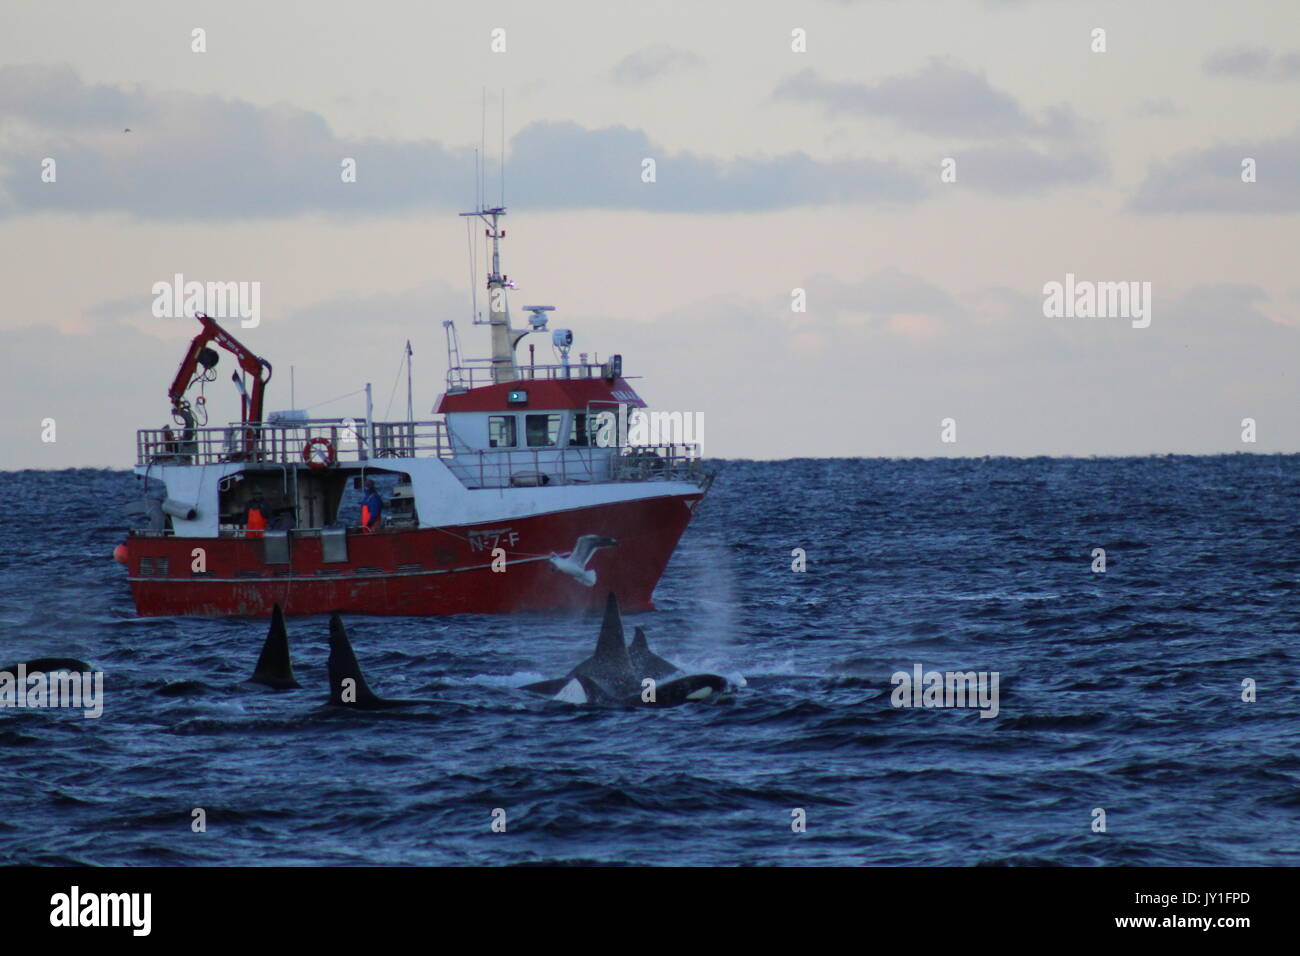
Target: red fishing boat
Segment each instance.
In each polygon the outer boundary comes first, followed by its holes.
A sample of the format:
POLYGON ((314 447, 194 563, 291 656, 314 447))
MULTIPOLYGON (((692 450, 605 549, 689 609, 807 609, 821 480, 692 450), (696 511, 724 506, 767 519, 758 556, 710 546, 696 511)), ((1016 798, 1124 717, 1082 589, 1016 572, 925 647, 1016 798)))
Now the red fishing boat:
POLYGON ((461 362, 454 323, 444 322, 448 339, 447 385, 430 421, 408 420, 375 422, 369 408, 358 418, 316 419, 301 411, 263 413, 272 368, 205 314, 169 391, 174 426, 138 431, 136 471, 144 490, 133 527, 118 552, 140 615, 261 616, 278 603, 290 615, 340 611, 401 616, 597 607, 611 589, 627 610, 650 609, 656 584, 713 476, 704 471, 696 443, 628 444, 626 422, 646 405, 623 374, 621 355, 603 362, 569 361, 572 332, 549 328, 550 306, 528 306, 528 328, 513 327, 506 296, 513 286, 500 271, 501 208, 481 208, 467 215, 485 220, 491 251, 486 318, 476 313, 475 323, 490 326, 491 358, 461 362), (193 388, 216 380, 217 346, 235 356, 241 372, 232 376, 241 397, 241 421, 207 428, 204 397, 187 398, 193 388), (549 336, 560 361, 542 365, 518 362, 515 348, 530 334, 549 336), (363 519, 362 499, 372 481, 383 507, 378 522, 363 519))

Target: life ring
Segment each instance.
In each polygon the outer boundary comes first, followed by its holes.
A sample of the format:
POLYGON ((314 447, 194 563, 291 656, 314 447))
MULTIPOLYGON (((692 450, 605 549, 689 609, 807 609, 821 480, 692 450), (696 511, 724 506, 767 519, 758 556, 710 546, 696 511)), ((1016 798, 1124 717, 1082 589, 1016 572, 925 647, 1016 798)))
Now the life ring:
POLYGON ((328 438, 317 436, 310 439, 304 446, 302 452, 302 458, 314 470, 323 470, 335 464, 336 460, 336 450, 328 438), (325 457, 324 461, 313 456, 313 446, 322 446, 325 450, 325 457))

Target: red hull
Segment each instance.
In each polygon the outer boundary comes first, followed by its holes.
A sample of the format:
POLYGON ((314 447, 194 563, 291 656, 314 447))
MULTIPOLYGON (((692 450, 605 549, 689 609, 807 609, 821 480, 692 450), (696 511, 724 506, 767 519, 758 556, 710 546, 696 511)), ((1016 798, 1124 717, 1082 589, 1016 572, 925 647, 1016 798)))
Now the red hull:
POLYGON ((612 588, 625 610, 652 610, 652 593, 702 494, 690 494, 601 505, 477 525, 419 529, 388 529, 372 534, 348 532, 346 562, 326 563, 320 536, 292 534, 289 564, 266 564, 263 538, 192 538, 133 536, 127 540, 131 591, 141 616, 267 616, 278 602, 286 614, 313 614, 340 611, 380 615, 434 615, 600 607, 612 588), (566 554, 583 533, 613 536, 619 544, 596 552, 588 565, 597 574, 597 585, 590 589, 552 567, 546 559, 552 553, 566 554), (506 571, 491 571, 493 547, 506 550, 506 571), (206 572, 193 572, 195 548, 203 548, 206 572))

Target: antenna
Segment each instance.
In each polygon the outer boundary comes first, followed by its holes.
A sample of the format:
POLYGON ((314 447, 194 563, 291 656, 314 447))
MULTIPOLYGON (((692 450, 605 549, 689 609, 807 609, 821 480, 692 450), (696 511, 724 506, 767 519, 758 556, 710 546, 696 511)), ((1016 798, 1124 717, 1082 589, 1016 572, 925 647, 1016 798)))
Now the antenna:
MULTIPOLYGON (((481 147, 479 155, 479 163, 485 163, 486 109, 486 86, 481 88, 481 147)), ((485 165, 480 169, 484 174, 479 177, 480 185, 477 208, 484 208, 483 197, 485 190, 485 165)))
POLYGON ((410 341, 408 338, 406 345, 407 383, 408 388, 407 421, 414 423, 413 402, 412 377, 412 357, 413 353, 410 341))
POLYGON ((477 301, 477 288, 476 253, 472 231, 472 225, 467 218, 466 222, 467 230, 467 241, 471 287, 471 322, 476 324, 478 320, 477 301))
POLYGON ((500 174, 500 185, 501 195, 499 205, 503 208, 505 207, 504 196, 505 141, 505 92, 503 87, 501 93, 501 151, 500 174))
MULTIPOLYGON (((490 208, 486 206, 485 196, 481 195, 476 210, 461 213, 461 217, 481 219, 488 227, 485 231, 485 255, 491 255, 485 267, 489 317, 486 323, 479 322, 476 303, 471 307, 475 310, 474 323, 490 325, 492 344, 491 370, 494 383, 514 381, 519 377, 514 351, 520 339, 527 334, 527 330, 516 330, 511 327, 506 291, 517 287, 501 270, 499 242, 506 236, 499 219, 506 214, 504 203, 505 129, 504 98, 505 92, 502 87, 500 157, 499 175, 502 205, 490 208)), ((546 306, 533 313, 535 327, 544 330, 546 306)), ((486 91, 483 87, 483 115, 481 119, 481 135, 485 157, 486 91)), ((481 164, 483 174, 479 180, 481 193, 485 193, 486 166, 481 164)), ((471 283, 476 278, 471 268, 471 283)))
POLYGON ((448 358, 447 385, 449 389, 464 387, 461 368, 462 364, 458 338, 455 325, 451 320, 443 320, 443 326, 446 334, 448 358))

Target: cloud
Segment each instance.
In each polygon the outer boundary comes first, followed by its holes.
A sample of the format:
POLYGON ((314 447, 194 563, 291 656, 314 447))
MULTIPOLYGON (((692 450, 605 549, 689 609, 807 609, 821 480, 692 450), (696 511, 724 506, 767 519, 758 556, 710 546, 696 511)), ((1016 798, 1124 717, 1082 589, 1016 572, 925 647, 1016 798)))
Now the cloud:
POLYGON ((678 49, 665 44, 655 44, 632 53, 620 60, 611 71, 611 76, 615 83, 626 86, 641 85, 673 72, 683 72, 701 67, 704 61, 697 55, 689 51, 678 49))
POLYGON ((23 119, 48 129, 120 130, 132 122, 154 121, 167 98, 105 85, 84 83, 70 66, 8 66, 0 67, 0 115, 23 119))
POLYGON ((878 328, 887 326, 892 319, 905 316, 924 316, 938 324, 958 319, 964 314, 949 292, 926 279, 891 267, 879 270, 856 282, 847 282, 828 275, 812 276, 807 281, 809 316, 841 324, 862 325, 878 328))
POLYGON ((1144 99, 1133 107, 1131 111, 1132 115, 1143 117, 1170 117, 1178 115, 1180 111, 1174 102, 1168 98, 1144 99))
POLYGON ((320 114, 281 105, 266 108, 209 95, 128 90, 84 83, 67 67, 11 66, 0 68, 0 118, 14 121, 15 132, 0 149, 0 215, 51 210, 76 213, 123 211, 144 219, 265 219, 316 211, 383 213, 416 205, 453 205, 471 195, 473 180, 473 150, 446 148, 437 143, 347 139, 336 136, 320 114), (39 173, 45 156, 56 161, 56 182, 44 183, 39 173), (357 161, 357 182, 344 184, 341 174, 344 158, 357 161))
POLYGON ((744 157, 722 160, 684 152, 672 153, 654 145, 644 132, 620 126, 591 131, 571 122, 534 123, 520 132, 512 141, 512 154, 519 157, 510 176, 510 193, 532 208, 596 207, 676 212, 693 211, 716 212, 758 211, 814 204, 864 202, 916 202, 924 196, 919 177, 896 164, 869 159, 817 160, 799 152, 772 157, 744 157), (643 160, 655 161, 655 182, 642 182, 643 160))
POLYGON ((1032 117, 1011 94, 995 89, 983 75, 944 60, 934 59, 914 74, 888 77, 874 84, 829 81, 809 68, 780 82, 774 91, 774 97, 821 104, 829 113, 888 118, 903 129, 933 136, 962 136, 979 140, 1019 135, 1058 137, 1073 134, 1076 124, 1070 111, 1060 108, 1046 111, 1041 119, 1032 117))
POLYGON ((1052 188, 1094 183, 1105 179, 1109 172, 1109 164, 1104 155, 1093 148, 1064 146, 1049 151, 1018 144, 991 146, 957 151, 954 157, 958 162, 958 182, 1001 196, 1009 197, 1038 195, 1052 188))
MULTIPOLYGON (((472 149, 447 147, 435 141, 353 139, 337 136, 320 114, 283 105, 268 107, 206 95, 127 90, 83 83, 68 67, 0 67, 0 121, 9 120, 13 133, 0 148, 0 217, 50 210, 82 214, 116 210, 149 220, 228 220, 277 218, 313 212, 359 215, 391 214, 418 208, 461 208, 469 199, 474 181, 472 149), (40 174, 44 157, 55 159, 57 181, 44 183, 40 174), (356 161, 356 182, 344 182, 341 174, 345 157, 356 161)), ((923 198, 918 176, 892 163, 867 159, 820 161, 802 153, 723 159, 671 152, 653 143, 646 133, 621 126, 591 130, 570 122, 539 122, 523 128, 513 137, 508 161, 509 199, 550 208, 625 208, 658 211, 752 211, 833 202, 911 202, 923 198), (656 161, 656 183, 642 182, 643 159, 656 161)))
POLYGON ((1300 211, 1300 133, 1287 137, 1261 142, 1224 145, 1184 153, 1153 166, 1129 203, 1130 210, 1143 213, 1176 213, 1199 212, 1238 214, 1285 214, 1300 211), (1256 160, 1256 182, 1242 181, 1243 161, 1248 158, 1256 160))
POLYGON ((946 147, 946 155, 958 160, 958 183, 1005 197, 1039 194, 1053 187, 1093 183, 1108 176, 1110 166, 1103 153, 1083 137, 1086 127, 1067 106, 1054 106, 1032 116, 1014 97, 991 86, 985 76, 937 58, 916 73, 886 78, 875 84, 827 81, 808 69, 779 83, 773 97, 819 104, 831 114, 884 118, 907 130, 929 136, 961 139, 987 144, 969 148, 946 147))
POLYGON ((1237 77, 1250 79, 1276 81, 1300 81, 1300 52, 1274 53, 1266 48, 1250 47, 1238 47, 1218 50, 1208 56, 1203 65, 1204 73, 1211 75, 1237 77))

